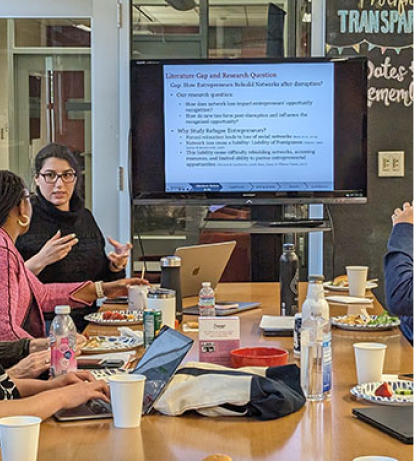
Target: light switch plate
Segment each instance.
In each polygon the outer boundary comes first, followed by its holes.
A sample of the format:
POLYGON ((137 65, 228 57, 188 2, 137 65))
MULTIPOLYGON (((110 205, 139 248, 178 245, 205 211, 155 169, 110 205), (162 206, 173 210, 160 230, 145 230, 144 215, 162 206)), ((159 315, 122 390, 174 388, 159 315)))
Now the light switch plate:
POLYGON ((404 151, 379 151, 378 154, 378 177, 404 177, 404 151))

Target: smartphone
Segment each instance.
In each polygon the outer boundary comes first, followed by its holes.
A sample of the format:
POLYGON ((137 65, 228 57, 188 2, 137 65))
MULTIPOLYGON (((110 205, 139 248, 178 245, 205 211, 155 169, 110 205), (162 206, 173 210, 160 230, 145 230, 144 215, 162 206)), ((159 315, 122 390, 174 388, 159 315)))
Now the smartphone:
POLYGON ((78 359, 77 364, 78 369, 104 369, 108 368, 112 369, 121 368, 125 362, 121 359, 108 359, 100 360, 102 359, 92 360, 86 360, 78 359))

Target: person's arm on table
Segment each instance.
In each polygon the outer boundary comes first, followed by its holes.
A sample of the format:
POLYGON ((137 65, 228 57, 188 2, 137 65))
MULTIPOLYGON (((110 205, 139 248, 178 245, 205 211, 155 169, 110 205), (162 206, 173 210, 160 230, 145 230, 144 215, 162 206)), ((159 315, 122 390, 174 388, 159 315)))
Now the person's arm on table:
MULTIPOLYGON (((129 278, 111 282, 102 282, 102 287, 104 296, 111 298, 115 298, 120 296, 124 296, 128 294, 128 287, 132 285, 147 285, 148 281, 144 279, 136 278, 129 278)), ((79 289, 72 293, 73 298, 81 300, 87 303, 93 303, 97 298, 96 287, 94 283, 89 283, 84 285, 79 289)))
MULTIPOLYGON (((20 415, 26 415, 37 416, 44 420, 59 410, 73 408, 86 402, 92 399, 101 399, 109 402, 109 392, 108 387, 104 381, 100 380, 86 382, 80 382, 61 388, 56 388, 39 393, 39 394, 20 399, 0 401, 0 417, 20 415)), ((33 391, 33 387, 26 385, 21 381, 16 384, 23 398, 25 392, 33 391)))

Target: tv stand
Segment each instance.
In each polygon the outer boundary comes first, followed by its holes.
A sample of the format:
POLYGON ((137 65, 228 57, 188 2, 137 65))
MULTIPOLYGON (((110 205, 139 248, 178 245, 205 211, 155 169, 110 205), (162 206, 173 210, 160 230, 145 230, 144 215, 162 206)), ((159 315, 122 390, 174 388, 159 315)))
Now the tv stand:
POLYGON ((203 230, 208 231, 217 231, 236 232, 254 234, 276 234, 299 233, 322 232, 326 232, 331 231, 331 227, 327 221, 314 219, 306 220, 276 221, 265 222, 267 221, 223 220, 210 219, 206 218, 203 230))

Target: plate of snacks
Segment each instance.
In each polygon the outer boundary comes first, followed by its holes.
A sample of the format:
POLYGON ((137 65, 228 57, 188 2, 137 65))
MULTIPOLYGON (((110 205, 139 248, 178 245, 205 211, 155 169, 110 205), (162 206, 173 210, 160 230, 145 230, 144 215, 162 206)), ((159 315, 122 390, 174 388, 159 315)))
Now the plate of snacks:
POLYGON ((406 380, 392 380, 394 381, 389 381, 369 383, 358 385, 352 388, 350 392, 356 397, 361 398, 370 402, 383 405, 402 406, 408 406, 413 405, 413 382, 406 380))
POLYGON ((82 353, 88 354, 101 353, 114 352, 118 352, 130 350, 140 346, 143 344, 143 338, 139 338, 123 336, 94 336, 89 338, 86 342, 82 344, 81 349, 82 353))
POLYGON ((89 314, 84 317, 89 322, 101 325, 115 325, 113 326, 127 325, 142 324, 142 314, 138 311, 132 311, 132 312, 121 310, 114 310, 112 311, 97 312, 95 313, 89 314))
POLYGON ((360 314, 354 315, 348 315, 336 317, 332 317, 331 322, 332 325, 338 328, 354 331, 382 331, 391 329, 400 325, 400 320, 396 317, 390 316, 386 313, 379 315, 372 315, 368 317, 360 314))
MULTIPOLYGON (((336 292, 340 292, 349 293, 349 286, 348 279, 347 275, 340 275, 342 276, 335 277, 332 281, 328 281, 323 284, 324 288, 330 291, 336 292)), ((371 290, 378 287, 377 283, 373 281, 367 281, 366 286, 366 290, 371 290)))

